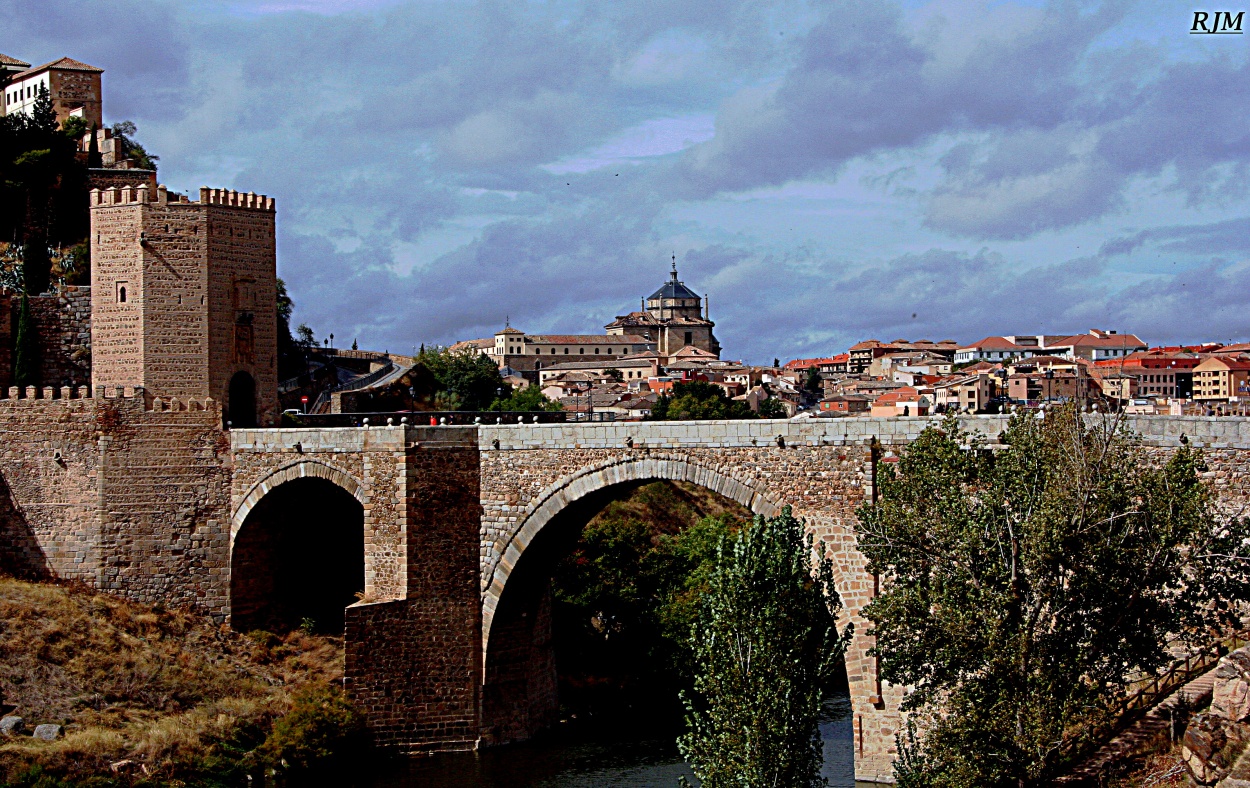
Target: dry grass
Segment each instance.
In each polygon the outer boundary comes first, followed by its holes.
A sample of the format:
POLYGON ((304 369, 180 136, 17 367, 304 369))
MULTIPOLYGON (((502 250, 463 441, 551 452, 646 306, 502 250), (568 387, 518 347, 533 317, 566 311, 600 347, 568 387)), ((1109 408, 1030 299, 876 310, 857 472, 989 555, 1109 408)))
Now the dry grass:
POLYGON ((304 687, 323 686, 342 678, 342 640, 297 632, 281 637, 268 633, 237 634, 194 613, 141 606, 76 586, 33 584, 0 577, 0 694, 17 708, 28 727, 47 722, 65 725, 66 737, 50 744, 23 737, 0 741, 0 784, 35 765, 70 784, 91 776, 106 776, 118 784, 165 782, 180 775, 247 766, 248 753, 265 740, 275 719, 290 709, 293 695, 304 687))

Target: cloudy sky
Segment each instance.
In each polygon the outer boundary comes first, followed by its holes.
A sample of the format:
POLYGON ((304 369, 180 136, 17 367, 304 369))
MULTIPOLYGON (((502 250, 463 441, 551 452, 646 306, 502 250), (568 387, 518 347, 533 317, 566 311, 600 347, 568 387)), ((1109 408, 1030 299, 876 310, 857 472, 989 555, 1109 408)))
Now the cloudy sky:
POLYGON ((388 0, 110 0, 1 0, 0 51, 38 64, 65 54, 104 68, 106 121, 134 120, 170 188, 227 187, 273 195, 279 206, 279 269, 297 301, 297 320, 362 346, 391 350, 492 334, 506 320, 528 332, 594 332, 661 284, 675 253, 683 280, 709 298, 726 356, 754 361, 839 352, 864 337, 975 340, 987 334, 1082 331, 1093 326, 1135 332, 1151 343, 1250 338, 1250 70, 1246 36, 1188 36, 1194 2, 770 2, 766 0, 621 0, 589 2, 392 2, 388 0))

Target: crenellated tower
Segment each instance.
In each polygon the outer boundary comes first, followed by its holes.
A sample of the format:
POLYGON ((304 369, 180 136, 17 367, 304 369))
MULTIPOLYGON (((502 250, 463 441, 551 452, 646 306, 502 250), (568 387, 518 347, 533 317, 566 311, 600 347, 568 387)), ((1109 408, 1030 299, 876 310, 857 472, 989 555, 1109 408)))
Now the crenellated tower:
POLYGON ((278 420, 275 216, 274 200, 259 194, 202 188, 198 203, 166 190, 141 186, 91 191, 92 386, 137 386, 155 398, 211 398, 221 403, 224 420, 238 427, 275 424, 278 420))

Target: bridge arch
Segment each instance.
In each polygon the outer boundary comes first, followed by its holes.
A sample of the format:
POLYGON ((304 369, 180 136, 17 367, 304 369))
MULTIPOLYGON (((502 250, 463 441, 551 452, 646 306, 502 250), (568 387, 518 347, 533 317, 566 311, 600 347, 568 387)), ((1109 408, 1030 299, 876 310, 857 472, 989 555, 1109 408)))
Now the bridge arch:
POLYGON ((365 588, 365 503, 362 487, 350 474, 316 461, 300 461, 275 470, 253 486, 236 507, 232 520, 230 552, 230 616, 234 629, 284 631, 303 625, 330 633, 343 631, 345 610, 365 588))
POLYGON ((484 656, 489 653, 489 641, 495 614, 513 572, 525 551, 552 520, 570 506, 595 493, 623 484, 653 481, 685 481, 701 486, 737 502, 755 513, 770 517, 780 514, 783 505, 776 499, 748 484, 684 456, 654 456, 643 458, 619 458, 587 467, 552 484, 541 493, 527 509, 520 526, 514 533, 501 555, 483 595, 482 618, 482 643, 484 656))
POLYGON ((358 500, 363 506, 366 502, 362 485, 350 474, 329 464, 312 460, 301 460, 276 469, 254 484, 240 500, 234 509, 231 526, 231 547, 232 551, 235 538, 252 510, 266 494, 283 484, 301 478, 321 478, 338 486, 358 500))

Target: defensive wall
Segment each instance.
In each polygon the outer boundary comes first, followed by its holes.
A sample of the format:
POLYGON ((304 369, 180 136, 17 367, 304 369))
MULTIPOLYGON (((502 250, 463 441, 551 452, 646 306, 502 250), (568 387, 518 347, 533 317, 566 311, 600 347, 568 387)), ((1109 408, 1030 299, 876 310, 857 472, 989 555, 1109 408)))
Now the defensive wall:
MULTIPOLYGON (((405 751, 461 749, 527 738, 553 719, 557 702, 550 625, 550 568, 590 512, 627 486, 665 478, 698 484, 769 516, 789 504, 834 558, 844 620, 856 626, 846 665, 852 696, 857 776, 880 781, 890 776, 900 690, 880 681, 861 611, 877 587, 854 543, 854 509, 872 496, 876 470, 936 419, 920 418, 675 423, 505 424, 445 428, 399 424, 361 428, 221 430, 221 411, 213 399, 158 399, 141 390, 66 388, 0 392, 0 561, 10 572, 75 578, 134 599, 194 606, 221 619, 249 615, 275 581, 264 576, 265 563, 243 556, 247 532, 265 528, 264 507, 298 486, 304 496, 336 491, 360 507, 364 561, 361 591, 345 612, 347 690, 366 715, 379 741, 405 751)), ((1136 417, 1127 420, 1151 452, 1163 456, 1185 442, 1203 450, 1220 505, 1229 514, 1242 513, 1249 501, 1250 418, 1136 417)), ((987 435, 991 447, 1006 421, 1001 417, 965 417, 961 423, 987 435)))

